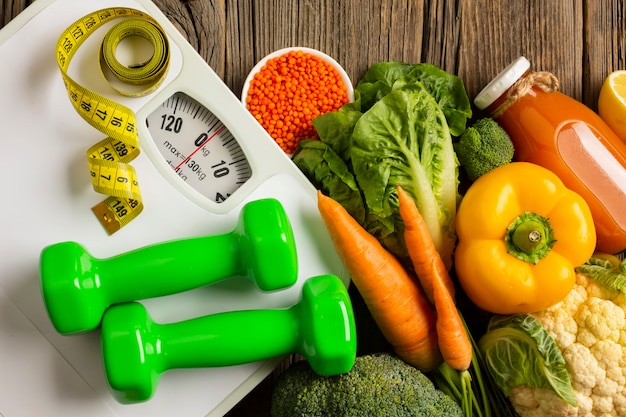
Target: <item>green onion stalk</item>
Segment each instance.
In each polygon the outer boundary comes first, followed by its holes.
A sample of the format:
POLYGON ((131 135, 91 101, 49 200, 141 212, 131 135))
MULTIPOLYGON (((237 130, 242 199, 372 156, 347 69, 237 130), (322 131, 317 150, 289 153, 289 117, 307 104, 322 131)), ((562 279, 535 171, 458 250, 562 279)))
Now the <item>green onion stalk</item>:
POLYGON ((484 359, 460 311, 459 312, 466 331, 471 342, 473 353, 470 368, 465 371, 457 371, 444 363, 428 374, 431 379, 438 389, 453 397, 460 405, 466 417, 518 417, 510 401, 495 383, 486 367, 484 359))

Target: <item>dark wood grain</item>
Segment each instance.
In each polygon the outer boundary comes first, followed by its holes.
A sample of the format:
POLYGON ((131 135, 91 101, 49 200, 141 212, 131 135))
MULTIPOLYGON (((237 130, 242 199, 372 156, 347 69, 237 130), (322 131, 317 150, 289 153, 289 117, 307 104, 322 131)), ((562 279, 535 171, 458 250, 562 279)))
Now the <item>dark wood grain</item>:
MULTIPOLYGON (((430 0, 418 1, 380 0, 365 2, 354 0, 321 0, 317 1, 291 0, 155 0, 155 2, 234 92, 239 95, 246 74, 258 60, 274 50, 289 46, 307 46, 322 50, 335 58, 356 82, 371 64, 384 60, 433 63, 464 78, 469 96, 473 96, 504 66, 519 55, 528 56, 535 68, 553 72, 561 79, 562 91, 594 108, 602 81, 612 70, 626 68, 626 22, 624 0, 580 0, 569 2, 541 0, 515 2, 484 0, 430 0)), ((26 0, 4 0, 0 6, 0 25, 4 25, 33 1, 26 0)))
POLYGON ((472 97, 502 68, 519 55, 528 56, 535 68, 553 72, 561 81, 562 91, 594 108, 602 81, 612 70, 624 68, 625 32, 624 1, 590 0, 569 2, 537 1, 514 2, 485 0, 458 1, 444 0, 416 1, 330 1, 250 0, 222 1, 194 0, 183 2, 176 0, 156 0, 158 4, 186 35, 190 41, 237 95, 240 91, 244 78, 254 63, 273 50, 289 46, 306 46, 319 49, 334 57, 345 68, 352 79, 357 81, 371 64, 384 60, 432 63, 457 74, 465 80, 468 92, 472 97))
POLYGON ((583 68, 583 77, 581 81, 581 87, 583 92, 582 101, 590 105, 595 106, 600 88, 605 76, 612 71, 618 69, 625 69, 626 49, 626 10, 624 1, 597 0, 586 0, 586 7, 584 13, 584 28, 581 47, 584 51, 582 64, 583 68))
MULTIPOLYGON (((478 0, 426 0, 418 1, 384 0, 221 0, 154 0, 191 44, 235 93, 239 96, 245 76, 258 60, 274 50, 289 46, 304 46, 318 49, 334 57, 346 70, 353 81, 357 81, 372 63, 387 60, 398 60, 411 63, 429 62, 464 78, 469 97, 473 97, 495 75, 511 61, 522 54, 528 57, 535 68, 553 72, 561 81, 561 90, 595 109, 600 87, 605 77, 613 70, 626 68, 626 9, 624 0, 581 0, 567 1, 539 0, 510 1, 478 0)), ((275 373, 230 413, 231 417, 248 415, 261 416, 269 415, 268 406, 275 373)), ((32 2, 28 0, 3 0, 0 6, 0 28, 6 24, 32 2)))

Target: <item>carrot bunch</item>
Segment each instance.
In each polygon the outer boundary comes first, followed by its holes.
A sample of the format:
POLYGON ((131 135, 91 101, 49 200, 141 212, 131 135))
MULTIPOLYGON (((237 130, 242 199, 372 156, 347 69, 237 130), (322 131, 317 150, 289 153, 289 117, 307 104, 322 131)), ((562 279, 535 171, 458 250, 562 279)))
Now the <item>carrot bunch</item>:
POLYGON ((406 362, 423 371, 433 370, 441 364, 442 360, 438 345, 435 312, 421 289, 397 259, 390 253, 348 213, 342 205, 318 191, 318 208, 336 249, 357 288, 383 335, 392 346, 397 355, 406 362))
POLYGON ((408 363, 423 371, 430 371, 440 366, 443 360, 452 368, 469 376, 467 372, 472 360, 472 346, 463 322, 455 305, 453 284, 441 257, 437 251, 425 222, 412 199, 402 188, 398 187, 400 213, 405 225, 404 236, 409 254, 419 281, 415 280, 395 257, 389 252, 369 233, 337 202, 318 191, 318 208, 336 249, 379 328, 398 356, 408 363))

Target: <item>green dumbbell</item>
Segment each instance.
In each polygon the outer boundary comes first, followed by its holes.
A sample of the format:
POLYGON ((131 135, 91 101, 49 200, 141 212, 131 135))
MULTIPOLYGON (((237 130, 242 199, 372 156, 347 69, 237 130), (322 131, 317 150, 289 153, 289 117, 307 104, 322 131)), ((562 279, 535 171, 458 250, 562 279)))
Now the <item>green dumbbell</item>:
POLYGON ((269 198, 250 202, 243 207, 236 228, 229 233, 176 240, 149 246, 106 259, 93 258, 80 244, 73 242, 64 242, 45 247, 41 254, 40 263, 42 292, 49 315, 54 326, 60 333, 67 334, 82 332, 94 329, 99 326, 105 311, 112 304, 168 295, 203 286, 237 275, 248 276, 262 291, 271 291, 288 287, 296 282, 298 273, 296 247, 290 222, 282 206, 277 200, 269 198))
POLYGON ((108 382, 116 399, 122 403, 146 401, 154 394, 161 374, 169 369, 228 366, 269 359, 291 353, 300 353, 308 360, 312 368, 321 375, 336 375, 349 371, 354 363, 356 355, 356 335, 354 317, 349 296, 343 283, 335 275, 321 275, 309 279, 303 285, 300 301, 288 309, 246 310, 220 313, 171 324, 156 324, 141 303, 129 303, 112 306, 105 314, 102 323, 101 334, 103 359, 108 382))

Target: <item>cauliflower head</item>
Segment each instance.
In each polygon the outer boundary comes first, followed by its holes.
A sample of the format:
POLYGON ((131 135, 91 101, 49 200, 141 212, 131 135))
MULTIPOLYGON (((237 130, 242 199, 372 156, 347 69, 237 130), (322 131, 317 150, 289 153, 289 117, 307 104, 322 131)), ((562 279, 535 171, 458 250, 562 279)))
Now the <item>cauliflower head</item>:
POLYGON ((579 273, 574 287, 567 297, 558 304, 546 310, 532 314, 544 327, 554 340, 563 355, 576 397, 576 406, 571 406, 549 389, 524 386, 515 388, 509 393, 509 397, 517 412, 523 417, 531 417, 626 416, 626 297, 619 291, 602 286, 592 279, 579 273))

